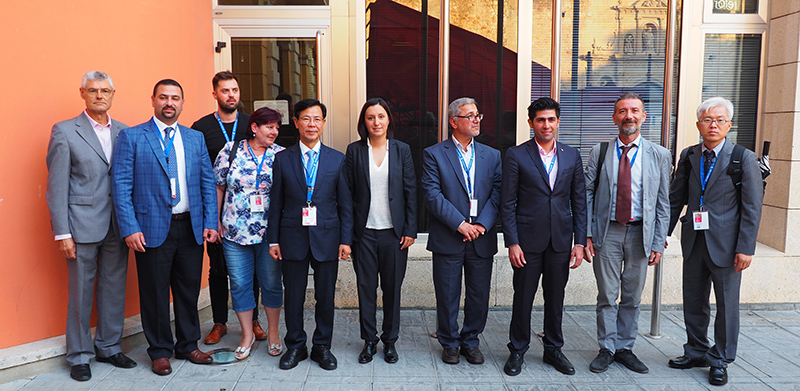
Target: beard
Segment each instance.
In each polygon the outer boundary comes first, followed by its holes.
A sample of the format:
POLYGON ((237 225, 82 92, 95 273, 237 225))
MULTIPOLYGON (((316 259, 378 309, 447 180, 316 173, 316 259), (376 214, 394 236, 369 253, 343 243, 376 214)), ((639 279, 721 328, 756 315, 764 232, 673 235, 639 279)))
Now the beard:
POLYGON ((623 123, 620 127, 620 132, 625 135, 631 135, 635 134, 640 131, 640 127, 637 123, 633 122, 626 122, 628 123, 623 123))
POLYGON ((231 107, 230 106, 227 102, 218 102, 220 111, 221 111, 227 114, 231 114, 235 112, 237 110, 238 106, 238 102, 231 107))

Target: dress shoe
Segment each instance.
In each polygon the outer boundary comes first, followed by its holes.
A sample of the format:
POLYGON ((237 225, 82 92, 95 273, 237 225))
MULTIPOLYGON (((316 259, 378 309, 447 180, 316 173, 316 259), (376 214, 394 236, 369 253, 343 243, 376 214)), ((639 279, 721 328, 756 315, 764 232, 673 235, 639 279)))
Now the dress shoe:
POLYGON ((614 360, 620 363, 629 369, 635 372, 644 374, 649 372, 649 368, 640 360, 638 358, 631 350, 624 349, 616 352, 614 356, 614 360))
POLYGON ((253 324, 253 330, 255 337, 255 339, 260 341, 262 340, 266 340, 268 339, 268 335, 263 329, 260 325, 259 321, 254 319, 253 324))
POLYGON ((372 361, 373 357, 377 350, 376 343, 367 341, 358 357, 358 362, 362 364, 368 363, 372 361))
POLYGON ((458 364, 460 360, 459 357, 459 348, 443 348, 442 357, 442 362, 449 364, 458 364))
POLYGON ((195 364, 209 364, 213 362, 213 358, 208 354, 203 352, 197 349, 187 354, 177 354, 174 356, 178 359, 188 360, 195 364))
POLYGON ((708 367, 709 365, 705 359, 706 358, 692 359, 685 356, 681 356, 674 359, 670 359, 668 363, 669 367, 679 369, 689 369, 695 367, 708 367))
POLYGON ((460 350, 460 354, 464 356, 468 363, 478 365, 483 364, 485 360, 484 356, 478 347, 468 348, 463 348, 463 346, 460 350))
POLYGON ((251 350, 255 341, 255 337, 251 342, 248 347, 240 346, 237 347, 234 352, 234 357, 238 360, 242 360, 246 359, 250 356, 251 350))
POLYGON ((297 366, 299 362, 304 360, 308 358, 308 352, 305 346, 299 349, 287 349, 286 353, 281 357, 279 364, 279 368, 285 370, 291 369, 297 366))
POLYGON ((711 385, 720 386, 727 384, 728 380, 727 371, 725 367, 721 367, 711 366, 709 373, 709 382, 711 385))
POLYGON ((600 349, 599 353, 595 359, 590 363, 590 371, 594 373, 602 373, 606 371, 610 365, 614 360, 614 355, 607 349, 600 349))
POLYGON ((507 375, 511 376, 515 376, 521 374, 521 366, 524 361, 524 353, 511 353, 508 358, 506 362, 504 367, 504 371, 507 375))
POLYGON ((320 367, 326 370, 336 370, 338 365, 337 360, 333 354, 330 350, 330 346, 324 345, 313 345, 310 356, 311 360, 317 362, 320 367))
POLYGON ((92 376, 89 364, 80 364, 71 366, 70 377, 77 381, 86 381, 90 380, 92 376))
POLYGON ((398 362, 399 358, 394 342, 384 342, 384 358, 385 362, 392 364, 398 362))
POLYGON ((96 359, 98 362, 109 363, 116 367, 121 368, 133 368, 137 366, 136 362, 120 352, 111 356, 107 357, 96 356, 96 359))
POLYGON ((169 375, 172 371, 171 364, 170 366, 169 358, 161 358, 153 360, 152 367, 152 371, 156 374, 162 376, 169 375))
POLYGON ((215 323, 209 333, 206 337, 204 341, 206 345, 212 345, 218 343, 223 336, 227 334, 227 326, 222 323, 215 323))
POLYGON ((543 359, 544 362, 553 366, 557 370, 562 373, 568 375, 575 375, 575 370, 573 366, 569 360, 564 356, 560 349, 556 349, 548 350, 544 350, 543 359))

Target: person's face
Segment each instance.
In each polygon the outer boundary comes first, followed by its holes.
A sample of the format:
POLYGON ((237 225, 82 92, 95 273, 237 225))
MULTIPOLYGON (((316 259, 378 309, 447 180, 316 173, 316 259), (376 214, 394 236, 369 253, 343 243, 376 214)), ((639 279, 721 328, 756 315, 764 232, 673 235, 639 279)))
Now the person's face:
POLYGON ((478 107, 474 104, 470 103, 471 104, 466 104, 459 107, 460 112, 458 117, 454 117, 450 118, 450 123, 453 128, 453 132, 457 137, 471 137, 469 138, 477 137, 480 133, 480 126, 481 120, 476 117, 479 115, 478 107), (464 118, 470 116, 472 118, 464 118))
POLYGON ((384 138, 387 136, 387 132, 390 120, 386 110, 381 105, 377 104, 367 108, 365 115, 365 124, 370 138, 384 138))
POLYGON ((279 129, 280 125, 277 121, 261 125, 260 125, 260 126, 254 123, 251 126, 251 131, 255 134, 254 139, 259 145, 264 147, 268 147, 273 144, 275 140, 279 133, 279 129))
POLYGON ((295 125, 297 128, 302 142, 308 146, 313 146, 319 139, 322 133, 325 123, 325 118, 323 118, 322 110, 320 106, 312 106, 299 113, 298 118, 294 118, 295 125))
POLYGON ((80 88, 80 92, 81 98, 85 101, 87 110, 96 114, 105 114, 111 107, 115 91, 111 86, 108 80, 89 80, 85 87, 80 88))
POLYGON ((225 112, 232 113, 237 109, 240 99, 240 92, 238 84, 234 78, 229 80, 221 80, 218 85, 212 93, 213 97, 217 100, 220 110, 225 112))
POLYGON ((732 125, 726 109, 724 106, 717 106, 710 109, 703 114, 697 122, 697 127, 702 137, 705 144, 715 146, 725 138, 732 125), (719 120, 725 120, 726 124, 721 124, 717 122, 719 120), (707 125, 704 120, 715 120, 707 125))
POLYGON ((546 110, 541 110, 536 112, 533 120, 528 119, 528 124, 534 131, 536 140, 540 143, 550 143, 556 136, 560 120, 557 116, 555 109, 550 109, 546 110))
POLYGON ((638 99, 622 99, 615 106, 615 111, 613 117, 614 123, 618 126, 620 134, 629 136, 639 133, 646 118, 646 114, 642 102, 638 99))
POLYGON ((181 90, 178 86, 168 85, 159 85, 154 96, 152 98, 152 104, 154 108, 154 113, 157 118, 166 124, 172 124, 177 121, 182 109, 184 101, 181 90))

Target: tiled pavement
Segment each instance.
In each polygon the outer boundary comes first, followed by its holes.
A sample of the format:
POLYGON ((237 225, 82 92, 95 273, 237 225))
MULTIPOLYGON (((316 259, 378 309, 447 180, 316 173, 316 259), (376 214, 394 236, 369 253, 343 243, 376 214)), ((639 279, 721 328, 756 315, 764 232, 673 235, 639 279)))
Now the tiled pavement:
MULTIPOLYGON (((593 374, 587 367, 596 354, 594 310, 582 308, 567 309, 564 319, 565 354, 575 366, 577 373, 573 376, 563 375, 541 361, 542 348, 535 336, 521 375, 514 377, 505 376, 502 369, 508 353, 506 347, 511 312, 507 309, 490 311, 487 327, 481 338, 481 346, 487 360, 484 365, 472 365, 463 360, 457 365, 446 365, 440 360, 441 346, 428 336, 435 329, 435 311, 413 309, 403 310, 401 316, 401 334, 397 345, 401 360, 395 364, 386 364, 382 358, 382 345, 372 364, 357 364, 357 357, 363 344, 359 336, 357 310, 337 309, 332 351, 338 357, 339 369, 327 372, 308 359, 289 372, 278 369, 278 357, 268 356, 265 342, 258 342, 251 357, 243 362, 222 366, 201 366, 172 358, 173 374, 163 377, 152 374, 144 344, 127 353, 140 364, 134 369, 119 369, 103 363, 92 362, 93 379, 82 383, 71 381, 67 364, 53 372, 2 384, 0 390, 192 390, 231 391, 254 390, 306 391, 311 390, 421 390, 499 390, 686 390, 729 389, 753 391, 764 390, 800 390, 800 311, 743 311, 738 359, 729 367, 729 385, 722 387, 710 386, 707 381, 707 369, 675 370, 667 367, 668 359, 681 354, 685 335, 681 311, 665 311, 661 316, 661 339, 652 339, 643 335, 649 331, 650 313, 643 310, 640 319, 640 333, 634 351, 650 368, 650 374, 636 374, 615 363, 603 374, 593 374)), ((216 346, 200 346, 204 351, 220 347, 235 347, 240 337, 234 316, 231 312, 228 335, 216 346)), ((533 311, 534 330, 541 329, 542 311, 533 311)), ((306 330, 313 333, 313 312, 306 311, 306 330)), ((206 333, 211 326, 210 320, 202 325, 206 333)))

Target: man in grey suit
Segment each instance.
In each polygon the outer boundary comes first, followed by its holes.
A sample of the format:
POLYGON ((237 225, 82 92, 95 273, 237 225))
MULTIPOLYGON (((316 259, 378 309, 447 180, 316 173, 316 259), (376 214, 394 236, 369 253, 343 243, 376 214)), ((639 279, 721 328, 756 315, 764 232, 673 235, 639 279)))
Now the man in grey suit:
POLYGON ((108 114, 115 92, 111 78, 103 72, 93 71, 83 75, 80 93, 86 104, 86 110, 74 118, 54 124, 46 157, 48 169, 46 197, 51 216, 51 224, 58 249, 66 258, 69 271, 69 294, 66 333, 66 360, 71 366, 71 377, 79 382, 91 379, 90 360, 96 356, 98 361, 110 363, 116 367, 133 368, 137 363, 123 354, 120 345, 123 330, 128 251, 126 244, 120 237, 112 205, 110 168, 114 144, 120 131, 127 126, 110 118, 108 114), (97 279, 97 327, 94 341, 91 335, 90 324, 95 286, 97 279))
POLYGON ((687 339, 683 355, 669 361, 669 367, 682 369, 710 366, 709 383, 713 385, 727 384, 727 365, 735 360, 739 330, 739 299, 742 271, 750 266, 755 249, 763 199, 763 183, 756 156, 752 151, 744 150, 740 165, 742 182, 735 184, 730 168, 732 154, 736 146, 726 138, 733 115, 733 104, 720 96, 702 102, 697 110, 697 126, 703 141, 682 151, 676 172, 670 188, 670 204, 671 212, 669 232, 673 230, 685 204, 688 212, 680 218, 682 225, 681 241, 683 256, 683 302, 687 339), (713 283, 717 309, 714 328, 714 346, 710 346, 707 335, 710 318, 709 294, 713 283))
POLYGON ((605 372, 614 360, 638 373, 647 373, 650 369, 632 353, 638 330, 639 307, 647 273, 647 267, 659 263, 665 246, 669 217, 669 181, 672 164, 669 150, 642 138, 641 127, 646 118, 643 100, 638 94, 626 92, 616 100, 613 119, 619 130, 619 136, 605 145, 607 149, 603 162, 599 162, 602 143, 595 145, 591 151, 585 174, 587 191, 588 219, 586 258, 590 263, 597 254, 593 267, 598 288, 597 305, 597 336, 600 352, 590 365, 590 371, 597 373, 605 372))

